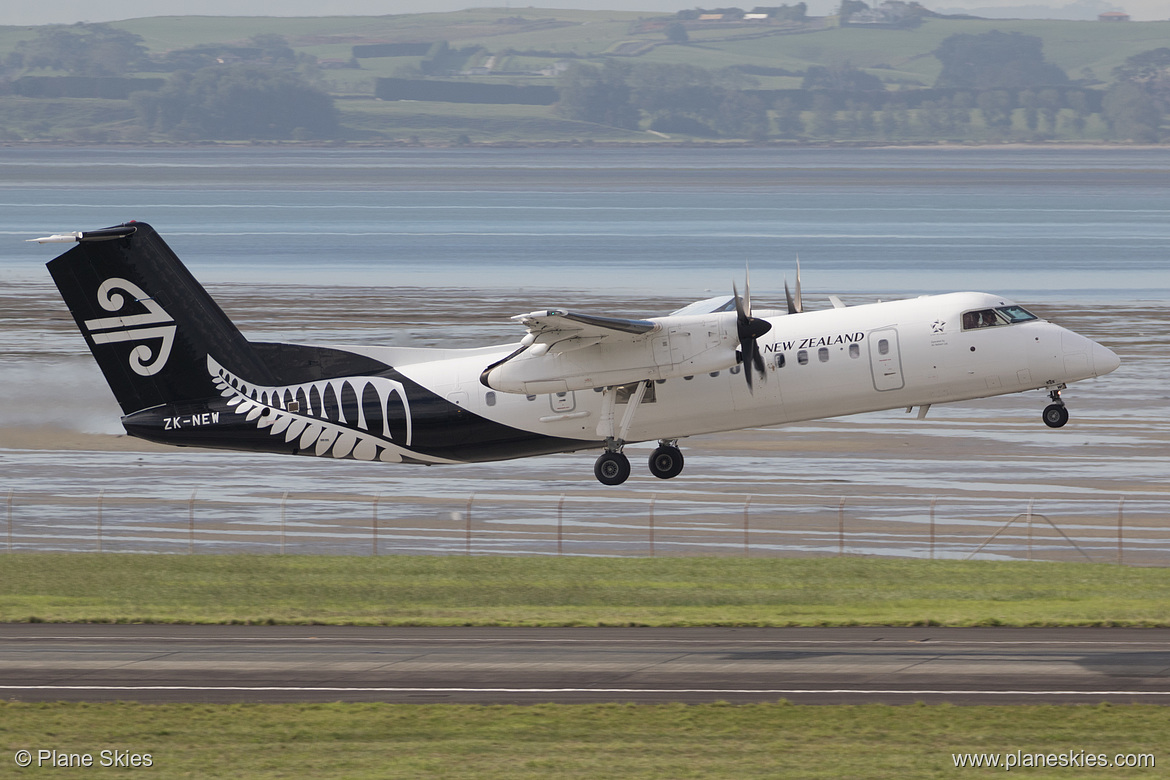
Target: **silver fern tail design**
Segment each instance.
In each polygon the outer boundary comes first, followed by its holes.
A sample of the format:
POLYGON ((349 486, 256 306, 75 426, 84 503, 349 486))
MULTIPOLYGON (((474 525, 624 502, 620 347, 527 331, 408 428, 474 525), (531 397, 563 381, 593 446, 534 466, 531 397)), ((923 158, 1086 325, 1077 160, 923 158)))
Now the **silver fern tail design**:
POLYGON ((402 462, 404 458, 436 463, 450 463, 454 461, 411 451, 413 428, 407 392, 402 383, 383 377, 352 377, 325 379, 287 386, 267 386, 254 384, 232 373, 208 354, 207 367, 215 386, 233 412, 273 436, 283 436, 285 443, 294 443, 299 453, 367 461, 402 462), (396 443, 389 422, 397 416, 405 420, 405 434, 402 441, 396 443))

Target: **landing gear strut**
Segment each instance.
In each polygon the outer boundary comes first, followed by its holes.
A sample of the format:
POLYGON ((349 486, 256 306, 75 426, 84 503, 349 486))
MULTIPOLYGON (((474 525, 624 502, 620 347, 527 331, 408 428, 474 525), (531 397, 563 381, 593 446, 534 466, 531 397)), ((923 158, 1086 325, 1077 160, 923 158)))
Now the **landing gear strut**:
MULTIPOLYGON (((622 451, 636 412, 651 382, 638 382, 629 393, 628 404, 619 424, 615 424, 615 414, 617 387, 606 387, 603 391, 602 408, 597 430, 598 434, 605 437, 605 450, 596 460, 594 470, 595 476, 603 485, 614 486, 624 483, 630 475, 631 467, 628 458, 622 451)), ((682 472, 684 459, 675 439, 661 439, 658 446, 650 456, 649 469, 654 476, 660 479, 670 479, 682 472)))
POLYGON ((662 479, 670 479, 681 473, 684 463, 683 455, 676 445, 676 440, 660 440, 659 447, 654 450, 649 459, 649 468, 653 476, 662 479))
POLYGON ((1050 397, 1053 402, 1044 409, 1042 417, 1045 424, 1051 428, 1059 428, 1065 425, 1069 419, 1069 413, 1060 396, 1060 388, 1050 391, 1050 397))
POLYGON ((628 399, 628 404, 620 423, 615 425, 615 415, 617 387, 606 387, 603 391, 602 409, 597 431, 605 438, 605 452, 596 460, 594 470, 596 478, 603 484, 611 486, 623 484, 628 478, 631 470, 629 460, 621 451, 635 414, 645 394, 649 382, 638 382, 628 399))

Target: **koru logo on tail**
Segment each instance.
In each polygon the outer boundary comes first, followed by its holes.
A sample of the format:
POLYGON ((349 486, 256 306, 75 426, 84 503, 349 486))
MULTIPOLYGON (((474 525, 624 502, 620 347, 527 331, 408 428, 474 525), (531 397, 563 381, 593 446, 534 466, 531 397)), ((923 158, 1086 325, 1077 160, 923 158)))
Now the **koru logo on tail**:
POLYGON ((109 278, 101 284, 97 292, 97 301, 102 308, 110 312, 119 312, 133 302, 146 309, 146 313, 131 314, 88 320, 84 324, 95 344, 104 344, 161 340, 156 352, 148 343, 139 344, 130 352, 129 365, 134 372, 142 376, 153 376, 163 369, 171 353, 177 328, 172 317, 155 301, 136 285, 122 278, 109 278), (132 297, 129 301, 121 292, 127 293, 132 297))

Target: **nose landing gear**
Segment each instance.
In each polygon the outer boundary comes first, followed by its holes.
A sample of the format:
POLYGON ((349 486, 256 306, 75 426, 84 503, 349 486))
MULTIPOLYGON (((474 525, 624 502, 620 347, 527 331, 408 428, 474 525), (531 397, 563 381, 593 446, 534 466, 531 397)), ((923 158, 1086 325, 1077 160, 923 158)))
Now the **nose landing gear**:
POLYGON ((1069 420, 1069 413, 1060 395, 1060 387, 1050 391, 1050 397, 1053 402, 1044 409, 1042 416, 1044 423, 1051 428, 1059 428, 1064 426, 1069 420))

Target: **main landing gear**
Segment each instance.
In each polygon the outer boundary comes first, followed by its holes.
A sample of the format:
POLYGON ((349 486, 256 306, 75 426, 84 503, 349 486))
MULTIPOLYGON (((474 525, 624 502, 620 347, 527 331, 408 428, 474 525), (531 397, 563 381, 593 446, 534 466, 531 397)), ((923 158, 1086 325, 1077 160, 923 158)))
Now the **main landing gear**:
POLYGON ((627 457, 619 450, 607 450, 595 462, 594 472, 597 479, 603 484, 613 486, 622 484, 627 480, 631 472, 631 466, 627 457))
POLYGON ((684 460, 681 450, 676 446, 676 440, 660 441, 659 447, 654 450, 649 459, 649 468, 652 475, 660 479, 670 479, 680 474, 683 468, 684 460))
MULTIPOLYGON (((620 485, 627 480, 631 472, 631 467, 627 456, 622 452, 626 436, 650 382, 640 382, 630 391, 625 412, 620 423, 615 425, 616 400, 618 388, 608 387, 604 389, 601 417, 598 427, 598 433, 605 437, 605 450, 595 462, 594 473, 600 483, 611 486, 620 485)), ((675 439, 663 439, 651 455, 649 461, 649 469, 654 476, 660 479, 670 479, 682 472, 684 459, 675 439)))
MULTIPOLYGON (((600 455, 595 463, 594 472, 597 479, 603 484, 613 486, 623 484, 631 474, 631 465, 626 455, 616 447, 622 446, 616 441, 607 442, 607 450, 600 455)), ((684 467, 684 458, 681 451, 676 445, 674 440, 663 440, 649 457, 649 469, 652 475, 660 479, 670 479, 679 475, 684 467)))
POLYGON ((1050 397, 1053 402, 1044 409, 1042 416, 1044 423, 1051 428, 1059 428, 1064 426, 1069 420, 1069 413, 1061 397, 1060 392, 1061 388, 1057 388, 1050 391, 1050 397))

